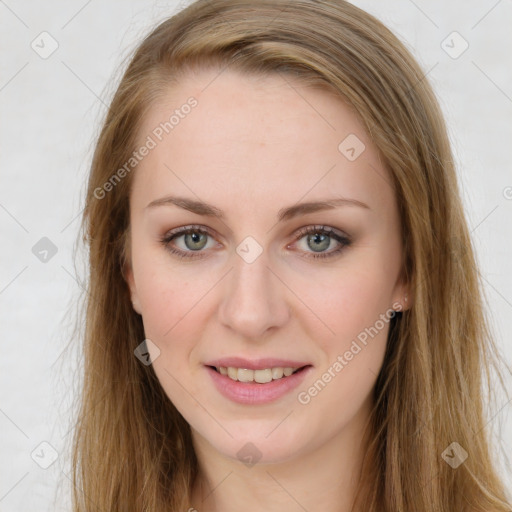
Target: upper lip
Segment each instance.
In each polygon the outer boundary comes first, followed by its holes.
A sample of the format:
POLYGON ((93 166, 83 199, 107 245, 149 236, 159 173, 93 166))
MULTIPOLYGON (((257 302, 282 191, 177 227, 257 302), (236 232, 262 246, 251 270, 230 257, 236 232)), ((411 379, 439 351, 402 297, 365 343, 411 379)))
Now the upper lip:
POLYGON ((230 367, 247 369, 258 370, 279 367, 284 367, 299 368, 310 365, 310 363, 297 361, 274 358, 263 358, 250 360, 239 357, 228 357, 206 362, 206 366, 222 367, 230 367))

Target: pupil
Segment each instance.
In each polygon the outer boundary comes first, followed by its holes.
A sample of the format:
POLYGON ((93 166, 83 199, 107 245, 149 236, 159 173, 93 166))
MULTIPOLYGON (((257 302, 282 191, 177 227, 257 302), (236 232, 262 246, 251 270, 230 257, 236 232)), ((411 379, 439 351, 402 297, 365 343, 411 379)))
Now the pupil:
POLYGON ((186 235, 185 240, 187 241, 191 239, 192 239, 192 246, 191 248, 187 242, 186 244, 189 249, 200 249, 204 246, 204 242, 202 245, 200 242, 201 237, 205 236, 201 233, 190 233, 186 235), (194 246, 194 244, 199 244, 199 248, 198 246, 194 246))
POLYGON ((311 236, 313 239, 315 244, 319 242, 325 242, 327 239, 327 244, 324 243, 323 246, 320 246, 312 247, 313 250, 324 250, 328 248, 329 244, 328 236, 324 234, 320 234, 318 233, 311 236))

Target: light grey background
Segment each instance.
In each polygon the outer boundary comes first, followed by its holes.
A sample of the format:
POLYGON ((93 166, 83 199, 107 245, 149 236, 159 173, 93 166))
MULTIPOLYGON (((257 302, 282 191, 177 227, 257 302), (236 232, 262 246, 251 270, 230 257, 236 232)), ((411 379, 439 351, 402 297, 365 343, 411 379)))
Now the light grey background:
MULTIPOLYGON (((66 452, 70 436, 69 410, 75 396, 72 386, 74 366, 73 354, 62 353, 69 337, 79 285, 73 261, 73 248, 79 224, 85 179, 96 135, 122 61, 150 27, 178 9, 178 2, 141 0, 101 2, 97 0, 29 2, 0 0, 0 40, 1 48, 0 97, 1 113, 0 122, 1 157, 0 220, 2 231, 0 285, 2 350, 0 360, 0 510, 4 512, 27 510, 68 510, 69 467, 66 452), (58 250, 43 263, 31 250, 42 237, 48 237, 58 250), (56 51, 44 60, 31 46, 32 42, 40 53, 51 49, 52 39, 40 34, 46 30, 58 44, 56 51), (46 470, 39 465, 50 463, 54 448, 58 457, 46 470)), ((509 157, 512 140, 512 69, 509 50, 512 46, 512 4, 510 0, 433 1, 419 0, 358 0, 353 3, 373 13, 399 35, 420 62, 438 94, 449 125, 467 213, 486 285, 488 307, 498 343, 510 364, 512 360, 512 276, 509 265, 512 260, 512 176, 509 157), (466 40, 469 48, 455 59, 463 48, 466 40)), ((488 419, 501 440, 494 445, 509 453, 512 446, 511 404, 503 396, 488 419)), ((512 481, 511 472, 503 453, 497 451, 510 489, 512 481)))

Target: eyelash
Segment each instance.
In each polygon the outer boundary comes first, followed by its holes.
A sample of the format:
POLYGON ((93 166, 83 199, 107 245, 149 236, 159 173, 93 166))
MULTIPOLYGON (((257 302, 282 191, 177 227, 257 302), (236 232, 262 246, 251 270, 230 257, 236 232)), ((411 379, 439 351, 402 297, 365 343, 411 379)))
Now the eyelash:
MULTIPOLYGON (((327 253, 308 253, 309 255, 304 258, 320 259, 324 259, 333 257, 339 254, 353 242, 349 237, 339 234, 331 228, 319 225, 315 225, 302 228, 295 234, 295 242, 299 241, 305 236, 311 234, 325 234, 332 238, 341 244, 338 248, 327 253)), ((213 234, 207 229, 200 226, 194 225, 176 229, 167 233, 159 240, 169 252, 181 258, 186 258, 199 259, 204 257, 204 251, 183 251, 171 247, 170 242, 174 239, 187 234, 198 233, 208 235, 213 238, 213 234)))

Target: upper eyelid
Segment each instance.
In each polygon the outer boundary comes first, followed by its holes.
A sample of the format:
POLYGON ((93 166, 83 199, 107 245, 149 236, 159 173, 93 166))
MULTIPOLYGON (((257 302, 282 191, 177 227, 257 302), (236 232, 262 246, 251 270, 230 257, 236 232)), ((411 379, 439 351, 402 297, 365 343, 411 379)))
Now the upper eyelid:
MULTIPOLYGON (((341 230, 332 226, 317 224, 311 224, 295 229, 293 235, 293 236, 306 235, 308 231, 315 231, 313 230, 330 232, 341 237, 349 239, 352 238, 348 234, 341 230)), ((162 238, 169 238, 173 236, 181 236, 188 233, 186 231, 198 231, 203 232, 213 237, 215 233, 212 229, 202 225, 197 225, 187 225, 178 227, 168 231, 164 234, 162 238)))

